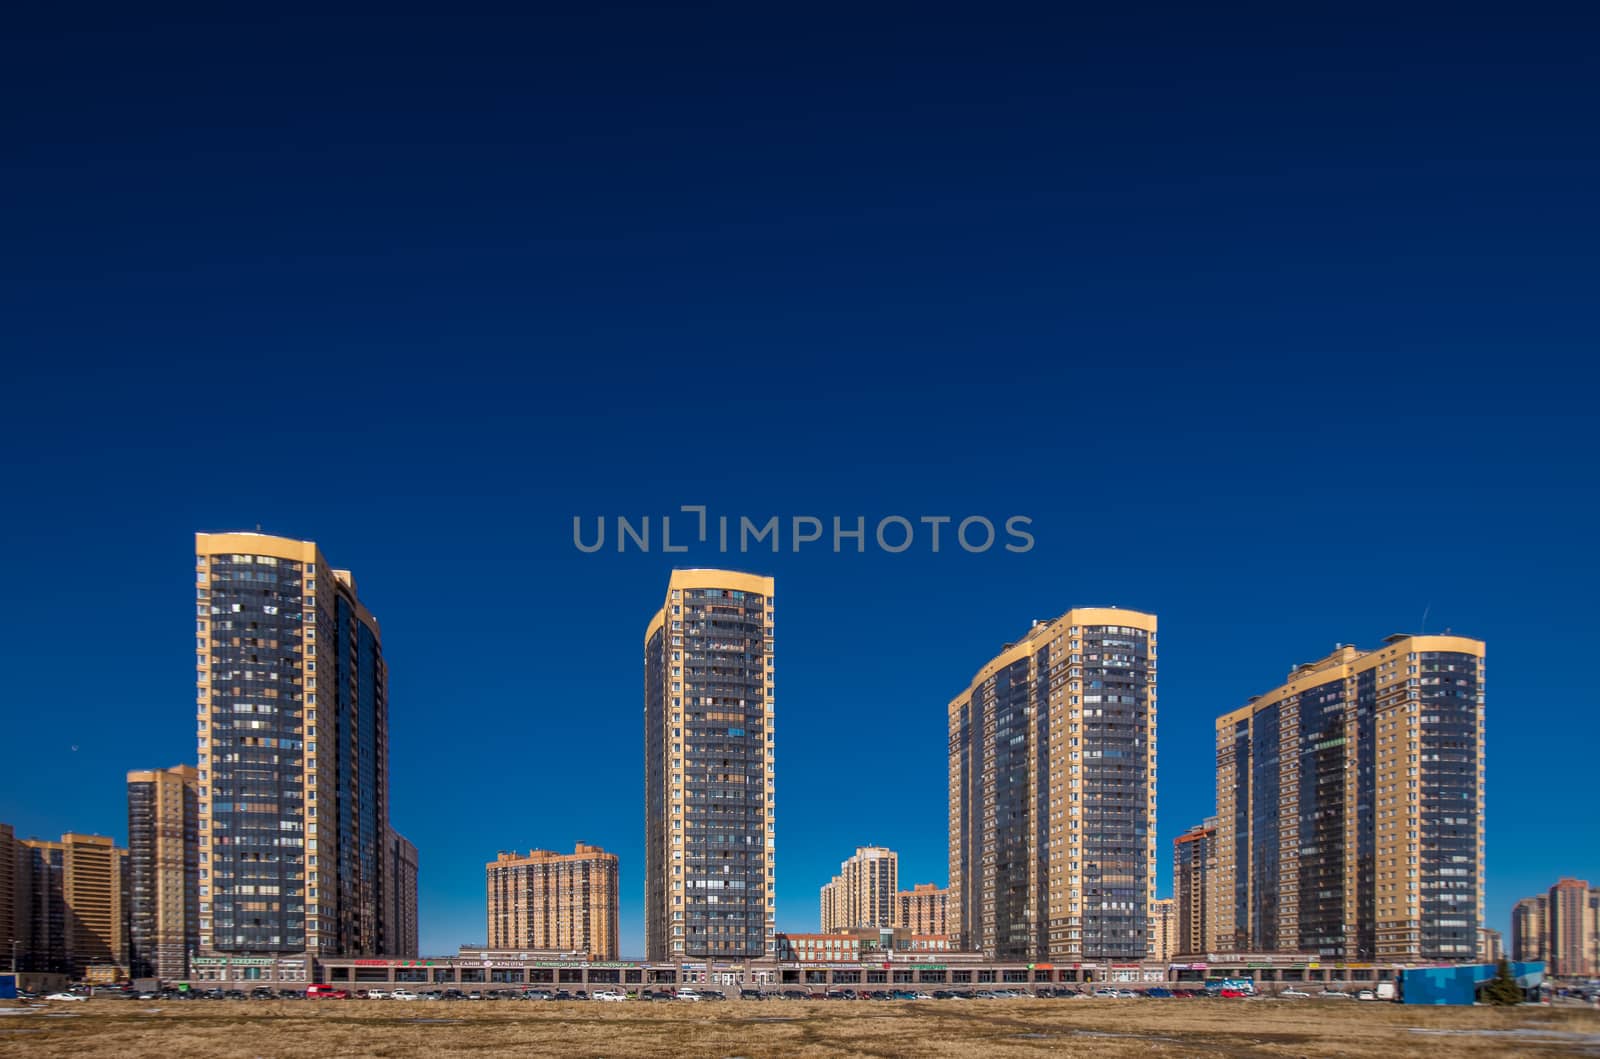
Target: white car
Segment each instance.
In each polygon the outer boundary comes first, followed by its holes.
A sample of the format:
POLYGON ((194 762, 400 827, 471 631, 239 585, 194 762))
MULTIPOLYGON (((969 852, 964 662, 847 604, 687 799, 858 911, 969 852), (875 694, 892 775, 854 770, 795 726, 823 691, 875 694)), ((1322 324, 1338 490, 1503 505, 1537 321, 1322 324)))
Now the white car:
POLYGON ((379 1000, 388 999, 390 995, 387 991, 381 990, 370 990, 367 994, 368 999, 379 1000))
POLYGON ((1280 997, 1293 999, 1310 998, 1310 993, 1291 988, 1282 991, 1279 995, 1280 997))
POLYGON ((1376 993, 1370 989, 1362 989, 1356 993, 1355 999, 1362 1001, 1375 1001, 1377 998, 1376 993))
POLYGON ((395 990, 389 994, 389 999, 396 1000, 414 1001, 419 999, 419 994, 403 988, 395 990))
POLYGON ((1351 999, 1351 995, 1347 992, 1336 990, 1325 990, 1318 995, 1325 999, 1351 999))
POLYGON ((68 992, 57 992, 46 995, 43 999, 51 1001, 83 1001, 87 999, 85 996, 68 992))
POLYGON ((676 999, 686 1001, 701 1001, 703 998, 699 993, 692 989, 680 989, 676 994, 676 999))
POLYGON ((611 990, 601 990, 591 993, 591 999, 597 1001, 604 1001, 613 1002, 624 1001, 627 999, 626 994, 619 991, 611 990))

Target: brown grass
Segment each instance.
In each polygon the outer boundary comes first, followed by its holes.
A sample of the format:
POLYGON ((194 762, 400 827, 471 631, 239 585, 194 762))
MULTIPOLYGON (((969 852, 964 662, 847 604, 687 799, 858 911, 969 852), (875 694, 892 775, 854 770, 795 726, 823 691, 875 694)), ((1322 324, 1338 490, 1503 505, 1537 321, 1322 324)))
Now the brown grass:
POLYGON ((330 1001, 157 1003, 101 999, 79 1004, 57 1003, 33 1014, 0 1016, 0 1054, 36 1057, 99 1055, 117 1059, 195 1057, 374 1057, 605 1056, 740 1056, 756 1059, 770 1056, 977 1059, 1060 1056, 1405 1057, 1600 1056, 1600 1013, 1573 1009, 1428 1008, 1332 1001, 1127 1000, 1123 1001, 1029 1000, 902 1002, 603 1003, 330 1001))

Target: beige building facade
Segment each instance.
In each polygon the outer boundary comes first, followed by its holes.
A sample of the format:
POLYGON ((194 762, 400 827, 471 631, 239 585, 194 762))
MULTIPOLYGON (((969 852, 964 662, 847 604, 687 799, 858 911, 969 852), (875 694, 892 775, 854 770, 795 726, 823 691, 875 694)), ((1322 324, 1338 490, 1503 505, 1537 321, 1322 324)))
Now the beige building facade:
POLYGON ((486 866, 489 947, 494 949, 560 951, 598 960, 618 959, 619 862, 617 856, 595 846, 578 843, 570 855, 537 849, 524 856, 504 852, 486 866))
POLYGON ((1142 960, 1148 949, 1149 914, 1155 886, 1157 619, 1151 614, 1111 607, 1075 609, 1034 626, 980 669, 967 689, 948 703, 950 926, 961 948, 979 951, 989 958, 1045 961, 1142 960))
POLYGON ((1217 719, 1216 941, 1218 952, 1309 952, 1325 958, 1388 962, 1472 962, 1484 904, 1484 643, 1467 637, 1395 635, 1370 652, 1343 645, 1318 661, 1295 667, 1284 684, 1217 719))

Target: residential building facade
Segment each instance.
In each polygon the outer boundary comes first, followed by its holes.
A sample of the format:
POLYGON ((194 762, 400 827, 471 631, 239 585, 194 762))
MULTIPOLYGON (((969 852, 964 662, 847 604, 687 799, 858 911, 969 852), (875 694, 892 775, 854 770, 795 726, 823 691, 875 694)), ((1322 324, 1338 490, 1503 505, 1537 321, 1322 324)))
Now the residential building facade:
POLYGON ((1511 959, 1519 962, 1550 961, 1548 916, 1549 900, 1547 895, 1538 895, 1517 901, 1512 910, 1510 937, 1511 959))
POLYGON ((386 935, 392 939, 390 955, 415 958, 419 955, 419 858, 416 846, 390 827, 388 843, 391 885, 387 890, 390 905, 386 921, 395 925, 393 931, 386 935))
POLYGON ((1215 942, 1213 934, 1213 880, 1216 870, 1216 817, 1211 817, 1175 838, 1173 877, 1176 922, 1174 928, 1174 953, 1202 955, 1212 950, 1215 942))
POLYGON ((84 976, 93 970, 114 973, 127 967, 128 939, 126 916, 126 852, 105 836, 67 833, 58 841, 12 838, 12 933, 5 957, 9 969, 13 960, 18 971, 84 976))
POLYGON ((823 933, 866 927, 890 927, 895 925, 896 897, 898 890, 898 855, 885 847, 857 847, 854 855, 842 862, 839 874, 823 887, 819 898, 823 914, 821 929, 823 933))
POLYGON ((646 948, 650 959, 748 959, 771 954, 775 943, 775 799, 773 578, 744 573, 704 569, 673 571, 663 605, 648 623, 644 639, 644 694, 646 845, 646 948))
POLYGON ((198 769, 182 765, 164 769, 130 771, 127 775, 129 826, 128 864, 129 920, 129 965, 131 976, 175 981, 189 976, 189 957, 199 949, 198 855, 198 769))
POLYGON ((1176 902, 1174 898, 1154 899, 1150 904, 1150 919, 1148 947, 1145 959, 1149 962, 1166 963, 1177 953, 1177 919, 1176 902))
POLYGON ((1586 881, 1573 878, 1561 878, 1550 890, 1548 896, 1548 943, 1550 973, 1562 977, 1589 977, 1600 973, 1600 892, 1591 888, 1586 881))
POLYGON ((1484 898, 1484 643, 1461 636, 1396 636, 1370 652, 1342 645, 1326 658, 1294 668, 1285 684, 1217 719, 1216 939, 1218 951, 1305 952, 1326 958, 1389 962, 1469 962, 1475 959, 1484 898))
POLYGON ((1119 608, 1080 608, 1035 626, 980 669, 968 688, 949 703, 949 835, 951 928, 963 949, 976 949, 992 959, 1055 961, 1142 960, 1148 949, 1149 908, 1155 886, 1156 617, 1119 608))
POLYGON ((930 883, 914 885, 912 890, 898 892, 895 897, 896 908, 893 926, 907 928, 916 936, 949 936, 949 890, 930 883))
POLYGON ((19 963, 22 944, 17 914, 19 902, 17 886, 18 849, 13 826, 0 822, 0 961, 8 970, 15 971, 21 969, 14 964, 19 963))
POLYGON ((126 895, 126 852, 106 836, 69 833, 62 836, 64 852, 62 875, 63 905, 66 913, 65 940, 69 963, 74 974, 85 974, 92 966, 126 968, 128 949, 127 923, 124 914, 126 895))
POLYGON ((616 855, 579 842, 571 855, 534 849, 525 856, 504 852, 486 866, 489 949, 558 951, 583 955, 594 960, 617 960, 618 954, 619 861, 616 855))
POLYGON ((314 542, 254 533, 196 534, 196 615, 200 945, 203 952, 265 958, 280 954, 379 955, 395 948, 394 925, 383 922, 388 907, 388 726, 387 677, 378 623, 361 601, 351 572, 332 569, 314 542))

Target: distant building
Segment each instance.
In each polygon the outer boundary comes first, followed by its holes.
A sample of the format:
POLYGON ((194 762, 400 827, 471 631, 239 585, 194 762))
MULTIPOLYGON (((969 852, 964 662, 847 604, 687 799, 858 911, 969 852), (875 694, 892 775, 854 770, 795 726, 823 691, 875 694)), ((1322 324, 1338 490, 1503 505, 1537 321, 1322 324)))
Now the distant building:
POLYGON ((13 956, 20 956, 21 942, 17 918, 18 896, 16 882, 16 874, 18 862, 18 850, 12 825, 0 823, 0 965, 9 971, 19 969, 12 966, 13 956))
POLYGON ((1473 962, 1484 903, 1484 643, 1467 637, 1394 635, 1370 652, 1343 645, 1325 658, 1295 667, 1284 684, 1216 720, 1217 860, 1214 934, 1219 952, 1302 952, 1360 962, 1473 962))
POLYGON ((80 974, 92 966, 126 967, 128 947, 127 924, 124 915, 126 850, 117 847, 110 837, 69 833, 62 837, 64 855, 62 881, 65 909, 68 916, 65 933, 69 964, 80 974))
POLYGON ((1548 898, 1545 894, 1518 900, 1512 909, 1510 940, 1512 960, 1520 962, 1549 962, 1548 898))
POLYGON ((128 871, 129 967, 133 977, 155 977, 174 982, 189 976, 189 956, 199 949, 198 858, 198 772, 194 766, 181 765, 166 769, 130 771, 127 775, 129 826, 128 871))
POLYGON ((1173 930, 1174 953, 1201 955, 1213 950, 1214 895, 1214 879, 1216 871, 1216 817, 1209 817, 1202 824, 1192 827, 1174 840, 1173 884, 1176 921, 1173 930))
POLYGON ((1146 958, 1149 962, 1167 963, 1177 951, 1177 911, 1175 898, 1154 899, 1150 904, 1149 943, 1146 958))
POLYGON ((842 878, 836 875, 819 889, 819 929, 825 933, 833 931, 845 918, 842 895, 842 878))
POLYGON ((914 885, 912 890, 898 892, 895 897, 895 916, 892 926, 909 928, 916 936, 948 936, 950 932, 948 918, 949 891, 932 883, 914 885))
POLYGON ((416 958, 419 954, 419 901, 418 897, 419 859, 416 846, 390 827, 387 847, 390 863, 390 884, 385 888, 393 904, 386 918, 386 955, 416 958))
POLYGON ((13 879, 17 965, 23 971, 57 973, 80 977, 93 970, 112 975, 126 967, 128 948, 125 896, 126 853, 106 837, 68 832, 59 842, 34 839, 13 840, 15 855, 13 879))
POLYGON ((1548 944, 1551 974, 1564 977, 1587 977, 1600 973, 1600 892, 1590 888, 1586 881, 1563 877, 1552 887, 1548 896, 1548 944))
POLYGON ((825 919, 820 923, 823 933, 844 929, 890 927, 895 925, 898 885, 898 855, 884 847, 857 847, 856 853, 841 864, 840 873, 824 886, 819 897, 825 919))
POLYGON ((504 852, 486 865, 489 949, 561 951, 584 954, 597 961, 618 959, 618 857, 599 848, 579 843, 571 855, 536 849, 523 856, 504 852))
POLYGON ((1505 956, 1501 933, 1497 930, 1489 928, 1479 928, 1479 937, 1477 959, 1479 963, 1495 963, 1505 956))
POLYGON ((1035 625, 980 668, 967 688, 948 703, 949 845, 950 928, 963 948, 980 951, 990 959, 1061 963, 1095 960, 1141 961, 1148 949, 1149 905, 1154 897, 1155 871, 1157 617, 1115 608, 1079 608, 1035 625))

